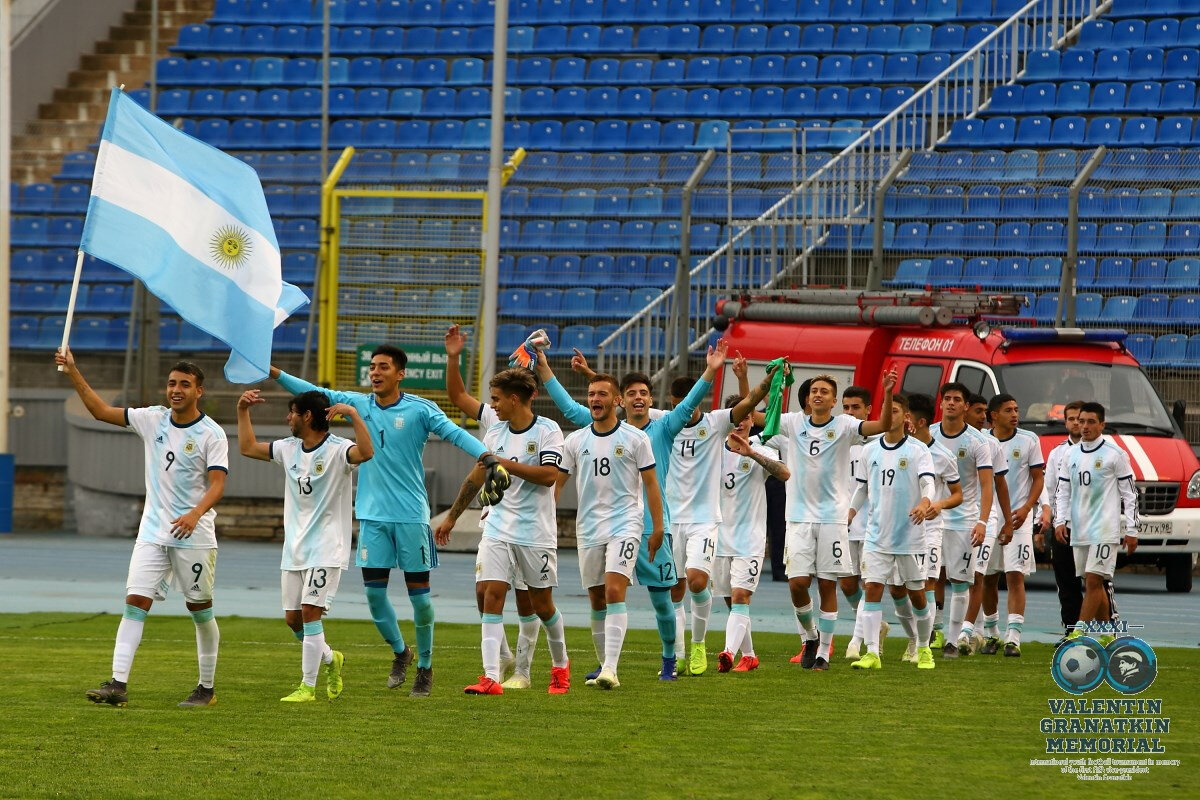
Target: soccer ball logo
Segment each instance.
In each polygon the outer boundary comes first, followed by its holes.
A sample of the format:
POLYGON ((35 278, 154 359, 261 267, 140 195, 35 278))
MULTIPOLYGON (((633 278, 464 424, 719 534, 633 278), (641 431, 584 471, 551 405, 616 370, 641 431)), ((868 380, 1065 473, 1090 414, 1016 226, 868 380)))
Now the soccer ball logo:
POLYGON ((1051 667, 1051 675, 1060 688, 1071 694, 1084 694, 1095 688, 1105 680, 1108 664, 1108 653, 1097 641, 1089 637, 1079 637, 1064 644, 1055 652, 1051 667))

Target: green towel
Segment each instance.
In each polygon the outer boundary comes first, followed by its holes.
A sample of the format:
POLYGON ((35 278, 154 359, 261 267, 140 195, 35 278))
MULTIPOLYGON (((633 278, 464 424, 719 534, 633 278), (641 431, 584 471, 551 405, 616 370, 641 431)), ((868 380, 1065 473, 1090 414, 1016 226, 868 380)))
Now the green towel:
POLYGON ((779 431, 785 390, 793 384, 794 380, 790 370, 785 370, 781 367, 786 363, 786 357, 780 357, 770 361, 766 368, 767 373, 771 378, 764 427, 760 435, 760 440, 765 443, 779 431))

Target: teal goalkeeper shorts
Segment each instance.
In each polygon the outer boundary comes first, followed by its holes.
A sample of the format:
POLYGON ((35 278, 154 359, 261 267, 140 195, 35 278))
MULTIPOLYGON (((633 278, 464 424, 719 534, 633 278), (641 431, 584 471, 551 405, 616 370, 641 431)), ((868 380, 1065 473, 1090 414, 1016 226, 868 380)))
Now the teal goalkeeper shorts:
POLYGON ((636 567, 636 575, 640 585, 648 587, 670 587, 675 585, 678 581, 673 555, 671 534, 665 532, 662 544, 652 560, 649 556, 649 534, 643 534, 641 544, 638 553, 636 567))
POLYGON ((438 559, 430 525, 423 523, 403 523, 360 520, 359 539, 356 554, 356 565, 360 567, 392 569, 397 568, 410 573, 426 572, 438 566, 438 559))

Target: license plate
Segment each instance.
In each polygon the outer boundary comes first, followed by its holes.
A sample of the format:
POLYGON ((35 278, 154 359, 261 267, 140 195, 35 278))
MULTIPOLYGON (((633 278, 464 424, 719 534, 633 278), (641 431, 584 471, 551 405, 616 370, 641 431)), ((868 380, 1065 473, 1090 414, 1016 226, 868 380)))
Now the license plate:
POLYGON ((1158 521, 1154 522, 1140 521, 1138 527, 1139 533, 1139 537, 1143 538, 1148 537, 1169 537, 1172 532, 1172 522, 1168 521, 1158 521))

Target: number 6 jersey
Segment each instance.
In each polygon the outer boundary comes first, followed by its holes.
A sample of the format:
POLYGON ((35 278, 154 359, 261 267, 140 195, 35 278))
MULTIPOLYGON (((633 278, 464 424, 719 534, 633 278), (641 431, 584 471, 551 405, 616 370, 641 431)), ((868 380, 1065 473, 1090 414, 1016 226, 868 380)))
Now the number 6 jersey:
POLYGON ((293 436, 270 443, 270 457, 285 470, 284 535, 281 569, 286 571, 325 567, 347 568, 351 541, 352 507, 352 476, 354 468, 347 459, 354 442, 329 433, 322 442, 310 450, 306 450, 301 439, 293 436))
POLYGON ((580 548, 602 545, 611 540, 625 536, 641 537, 643 530, 642 472, 656 467, 650 440, 646 433, 627 423, 621 422, 608 433, 597 433, 592 425, 572 432, 565 440, 560 470, 576 477, 578 499, 577 522, 577 543, 580 548))

